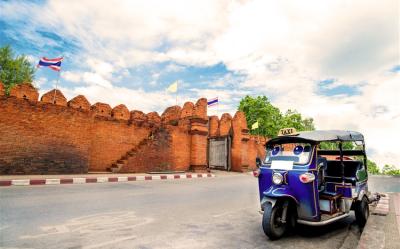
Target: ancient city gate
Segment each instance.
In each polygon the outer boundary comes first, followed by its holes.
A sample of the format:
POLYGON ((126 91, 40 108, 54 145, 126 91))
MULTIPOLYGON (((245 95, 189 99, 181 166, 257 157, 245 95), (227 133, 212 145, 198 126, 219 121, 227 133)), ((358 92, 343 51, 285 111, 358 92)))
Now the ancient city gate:
POLYGON ((230 135, 225 137, 209 138, 208 149, 208 164, 209 168, 215 169, 228 170, 228 172, 231 168, 231 139, 230 135))

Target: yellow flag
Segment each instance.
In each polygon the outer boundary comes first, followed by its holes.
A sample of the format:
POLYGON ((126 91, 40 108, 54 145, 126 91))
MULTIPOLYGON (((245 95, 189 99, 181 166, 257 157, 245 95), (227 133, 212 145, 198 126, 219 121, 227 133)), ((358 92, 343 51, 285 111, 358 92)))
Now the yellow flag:
POLYGON ((178 81, 176 81, 170 85, 167 89, 167 91, 173 93, 177 92, 178 88, 178 81))
POLYGON ((258 121, 256 122, 252 125, 252 130, 256 129, 260 126, 259 125, 258 121))

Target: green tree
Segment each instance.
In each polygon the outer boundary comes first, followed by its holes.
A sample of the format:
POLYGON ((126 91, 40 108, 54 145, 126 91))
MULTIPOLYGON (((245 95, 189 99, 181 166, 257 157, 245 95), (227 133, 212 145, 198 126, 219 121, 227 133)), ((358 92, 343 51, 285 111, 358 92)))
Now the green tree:
POLYGON ((376 175, 380 174, 380 170, 376 163, 368 159, 367 160, 367 164, 368 172, 371 174, 376 175))
POLYGON ((11 47, 9 45, 0 48, 0 80, 4 85, 6 94, 9 94, 10 89, 15 85, 25 83, 31 83, 34 77, 35 69, 30 63, 26 57, 26 56, 22 55, 15 57, 11 47))
POLYGON ((245 113, 247 122, 250 128, 255 122, 259 122, 259 128, 255 130, 250 131, 251 134, 258 134, 270 137, 275 137, 281 128, 290 127, 294 127, 299 131, 310 130, 314 130, 313 119, 309 118, 303 119, 300 113, 294 110, 289 110, 284 114, 281 113, 280 109, 272 105, 269 100, 266 96, 256 96, 258 97, 245 96, 240 102, 238 109, 245 113))
POLYGON ((240 102, 238 110, 245 112, 247 122, 250 128, 251 128, 251 125, 257 122, 259 123, 259 128, 256 130, 258 131, 252 130, 249 132, 253 134, 255 133, 263 135, 270 137, 276 136, 276 135, 281 127, 282 114, 278 108, 273 106, 270 102, 266 96, 258 96, 254 98, 250 96, 245 96, 240 102))
POLYGON ((400 169, 396 169, 394 165, 387 165, 387 164, 383 167, 382 172, 383 174, 388 175, 400 175, 400 169))

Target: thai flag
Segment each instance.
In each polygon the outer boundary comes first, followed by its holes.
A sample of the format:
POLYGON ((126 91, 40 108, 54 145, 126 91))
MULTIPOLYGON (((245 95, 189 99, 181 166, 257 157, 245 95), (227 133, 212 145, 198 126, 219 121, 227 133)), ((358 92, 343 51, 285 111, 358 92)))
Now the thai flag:
POLYGON ((61 70, 61 63, 63 59, 63 57, 51 59, 44 57, 42 57, 39 61, 37 67, 41 67, 42 66, 51 68, 52 70, 59 71, 61 70))
POLYGON ((214 98, 213 98, 209 100, 208 99, 207 105, 208 103, 208 107, 210 107, 218 104, 218 97, 214 98))

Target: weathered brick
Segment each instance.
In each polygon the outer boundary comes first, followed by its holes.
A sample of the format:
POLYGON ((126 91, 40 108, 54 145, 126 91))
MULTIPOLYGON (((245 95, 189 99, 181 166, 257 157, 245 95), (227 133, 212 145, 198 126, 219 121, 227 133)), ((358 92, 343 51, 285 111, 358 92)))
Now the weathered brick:
POLYGON ((119 120, 129 120, 130 118, 130 113, 126 106, 122 104, 120 104, 112 109, 111 116, 112 117, 119 120))
POLYGON ((203 119, 207 119, 207 99, 203 98, 200 98, 196 103, 194 108, 193 115, 194 117, 203 119))
POLYGON ((86 98, 86 97, 82 95, 79 95, 68 101, 68 106, 76 109, 85 110, 90 110, 90 106, 91 107, 89 102, 86 98))
POLYGON ((193 116, 194 106, 195 105, 191 102, 186 102, 183 107, 181 111, 180 119, 181 117, 181 119, 188 118, 193 116))
POLYGON ((111 109, 110 105, 103 103, 98 102, 91 106, 91 110, 93 111, 96 116, 109 117, 111 117, 111 113, 112 109, 111 109))
POLYGON ((181 107, 179 106, 170 106, 172 107, 168 107, 163 113, 161 117, 162 123, 165 124, 177 125, 180 118, 181 111, 181 107))
POLYGON ((148 123, 149 123, 154 126, 158 126, 157 127, 161 125, 161 118, 157 112, 151 112, 146 115, 148 123))
POLYGON ((44 103, 50 103, 62 106, 67 106, 67 100, 60 90, 59 90, 54 89, 46 93, 41 97, 40 101, 44 103))
POLYGON ((249 140, 248 143, 248 152, 247 150, 249 169, 253 170, 257 168, 256 165, 256 159, 257 157, 263 160, 265 156, 266 151, 265 150, 265 146, 266 140, 265 138, 261 136, 251 135, 249 140))
POLYGON ((0 174, 48 174, 71 173, 86 173, 88 169, 89 148, 91 143, 90 130, 90 114, 79 112, 71 108, 38 102, 34 104, 15 98, 0 99, 0 108, 2 115, 0 115, 0 174))
POLYGON ((19 84, 13 87, 10 91, 10 96, 13 96, 21 99, 25 99, 36 102, 37 100, 38 102, 39 94, 36 88, 34 88, 32 84, 28 83, 22 83, 24 84, 19 84))
MULTIPOLYGON (((145 114, 139 110, 130 112, 122 105, 115 107, 112 111, 108 104, 96 103, 89 110, 90 104, 84 96, 80 95, 68 102, 67 106, 54 105, 48 104, 51 93, 42 98, 44 102, 29 102, 18 98, 36 99, 31 87, 23 86, 13 90, 15 98, 4 97, 0 98, 0 164, 0 174, 40 174, 85 173, 89 171, 106 171, 112 164, 126 162, 123 168, 126 172, 142 172, 162 170, 186 170, 190 168, 197 171, 205 171, 207 164, 207 141, 209 133, 206 99, 201 99, 194 105, 190 102, 185 103, 183 108, 176 106, 166 109, 163 115, 163 125, 159 115, 155 112, 145 114), (120 117, 131 122, 115 122, 120 117), (146 125, 138 125, 137 120, 146 125), (174 125, 177 120, 179 125, 174 125)), ((237 113, 232 121, 230 114, 224 114, 218 124, 218 118, 210 118, 210 135, 226 135, 233 133, 232 153, 234 170, 242 171, 244 167, 253 167, 252 161, 254 156, 262 153, 262 146, 256 143, 253 137, 249 137, 245 118, 243 113, 237 113)))
POLYGON ((220 136, 226 136, 230 134, 231 132, 232 122, 232 118, 230 114, 228 113, 224 113, 221 118, 220 122, 219 123, 219 132, 220 136))
POLYGON ((215 137, 219 136, 219 121, 218 116, 212 116, 210 117, 209 118, 209 137, 215 137))
POLYGON ((237 111, 232 120, 233 137, 232 142, 232 170, 240 172, 247 170, 248 166, 248 159, 247 154, 248 146, 246 138, 247 134, 243 134, 243 129, 247 129, 247 125, 245 115, 243 112, 237 111))

